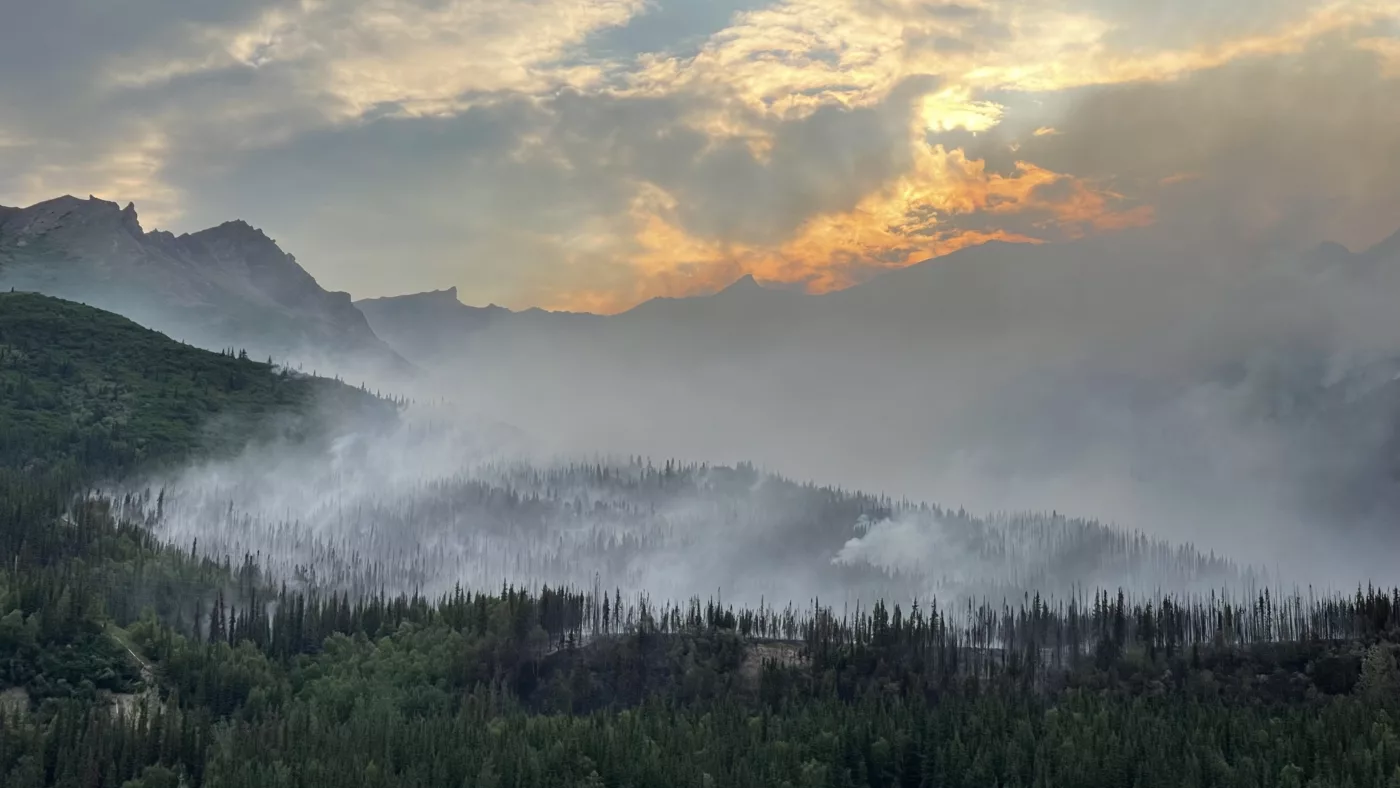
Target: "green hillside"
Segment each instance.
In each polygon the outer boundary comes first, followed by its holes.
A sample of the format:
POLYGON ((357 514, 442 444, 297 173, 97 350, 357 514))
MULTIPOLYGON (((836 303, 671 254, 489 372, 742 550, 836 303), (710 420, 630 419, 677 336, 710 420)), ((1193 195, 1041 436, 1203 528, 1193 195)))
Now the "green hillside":
MULTIPOLYGON (((74 492, 139 471, 239 449, 251 440, 280 437, 306 439, 329 434, 329 418, 393 419, 394 404, 333 380, 288 373, 231 352, 220 354, 186 346, 117 315, 80 304, 35 294, 0 292, 0 567, 0 729, 4 729, 5 692, 20 690, 35 701, 77 699, 89 704, 101 692, 126 692, 142 686, 140 667, 118 628, 140 609, 167 610, 194 587, 216 587, 228 577, 219 566, 204 567, 161 545, 139 526, 117 522, 106 515, 103 503, 75 504, 74 492)), ((16 784, 6 778, 9 765, 0 765, 0 785, 16 784)))
POLYGON ((325 414, 350 412, 377 418, 392 415, 392 404, 336 381, 284 372, 235 352, 219 354, 187 346, 115 314, 72 302, 30 293, 0 293, 0 468, 32 473, 65 470, 83 475, 119 473, 147 463, 177 461, 195 451, 218 451, 243 445, 250 439, 288 432, 311 433, 325 414))

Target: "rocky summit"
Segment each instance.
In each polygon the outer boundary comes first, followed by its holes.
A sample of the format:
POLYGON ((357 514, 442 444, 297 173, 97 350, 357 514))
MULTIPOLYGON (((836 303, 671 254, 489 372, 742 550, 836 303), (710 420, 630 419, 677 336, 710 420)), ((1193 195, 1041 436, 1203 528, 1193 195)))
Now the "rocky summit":
POLYGON ((38 292, 80 301, 119 313, 191 344, 214 348, 238 346, 256 355, 292 360, 351 358, 360 363, 386 363, 398 369, 408 364, 376 336, 347 293, 326 291, 297 261, 260 230, 240 220, 197 232, 181 235, 142 228, 134 205, 65 196, 23 208, 0 208, 0 286, 38 292))

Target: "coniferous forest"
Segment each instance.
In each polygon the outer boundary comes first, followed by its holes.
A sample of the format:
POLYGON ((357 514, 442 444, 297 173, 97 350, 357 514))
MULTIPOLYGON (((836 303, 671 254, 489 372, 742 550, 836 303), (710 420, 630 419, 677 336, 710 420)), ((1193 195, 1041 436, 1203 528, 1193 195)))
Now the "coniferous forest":
POLYGON ((546 467, 501 463, 310 510, 286 501, 238 505, 230 494, 246 477, 198 489, 163 483, 188 463, 236 455, 248 444, 334 448, 336 423, 392 425, 406 403, 229 352, 198 351, 99 310, 29 294, 0 294, 0 785, 85 787, 248 786, 901 786, 1400 786, 1400 589, 1313 590, 1192 549, 1057 514, 982 516, 799 483, 743 467, 723 468, 641 458, 546 467), (776 567, 812 568, 806 597, 756 579, 714 576, 737 594, 657 592, 642 567, 705 545, 704 528, 720 529, 736 550, 708 557, 719 568, 752 554, 776 567), (893 563, 849 547, 852 536, 925 524, 957 562, 893 563))

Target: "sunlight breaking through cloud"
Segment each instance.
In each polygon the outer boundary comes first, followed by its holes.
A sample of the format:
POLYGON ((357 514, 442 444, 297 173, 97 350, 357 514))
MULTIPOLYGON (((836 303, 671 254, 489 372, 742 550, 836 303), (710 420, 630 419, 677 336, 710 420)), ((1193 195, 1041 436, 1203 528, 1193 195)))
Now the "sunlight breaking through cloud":
MULTIPOLYGON (((1393 0, 1265 3, 1230 13, 1192 2, 1153 17, 1117 0, 930 2, 910 0, 792 0, 732 3, 696 29, 638 26, 681 0, 529 0, 260 0, 171 14, 149 0, 109 26, 142 24, 141 34, 72 40, 73 65, 16 79, 0 93, 0 204, 29 204, 65 191, 139 203, 145 217, 186 230, 258 209, 318 275, 362 295, 441 286, 446 276, 487 300, 615 311, 650 296, 709 291, 742 273, 815 292, 844 287, 881 271, 990 239, 1054 241, 1153 223, 1167 210, 1152 187, 1214 177, 1210 171, 1163 171, 1135 181, 1050 161, 1042 143, 1077 144, 1066 115, 1095 91, 1198 81, 1208 91, 1212 74, 1257 61, 1339 63, 1369 56, 1376 79, 1398 80, 1396 26, 1400 12, 1393 0), (405 229, 367 244, 328 231, 331 218, 358 215, 405 229), (897 131, 879 144, 822 113, 882 112, 897 131), (371 197, 340 182, 360 168, 390 175, 394 199, 371 197), (443 204, 490 205, 504 188, 532 210, 483 212, 459 222, 443 204), (749 217, 734 218, 723 208, 737 182, 752 183, 749 217), (274 164, 301 148, 336 152, 341 162, 274 164), (276 206, 247 208, 252 195, 285 194, 276 206), (417 261, 391 276, 382 269, 389 258, 417 261), (82 96, 84 111, 56 101, 57 95, 82 96), (802 173, 847 158, 847 170, 802 173)), ((70 12, 56 4, 0 33, 16 65, 35 55, 25 34, 62 27, 70 12)))

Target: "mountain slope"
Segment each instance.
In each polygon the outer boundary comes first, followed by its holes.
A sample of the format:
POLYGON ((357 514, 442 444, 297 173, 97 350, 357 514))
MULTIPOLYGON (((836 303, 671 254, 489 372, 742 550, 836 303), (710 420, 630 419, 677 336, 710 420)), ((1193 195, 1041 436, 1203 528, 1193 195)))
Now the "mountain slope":
POLYGON ((388 418, 394 406, 365 392, 331 380, 277 371, 264 362, 201 350, 180 343, 110 312, 37 294, 0 292, 0 467, 33 473, 70 467, 117 473, 145 464, 179 460, 193 452, 237 448, 253 438, 282 434, 312 435, 333 414, 354 413, 367 418, 388 418))
POLYGON ((93 304, 204 348, 242 347, 257 356, 311 360, 340 357, 405 367, 403 360, 377 337, 346 294, 325 291, 295 260, 260 231, 239 220, 184 236, 142 229, 133 204, 120 209, 114 202, 65 196, 25 208, 0 210, 0 286, 36 291, 93 304))

